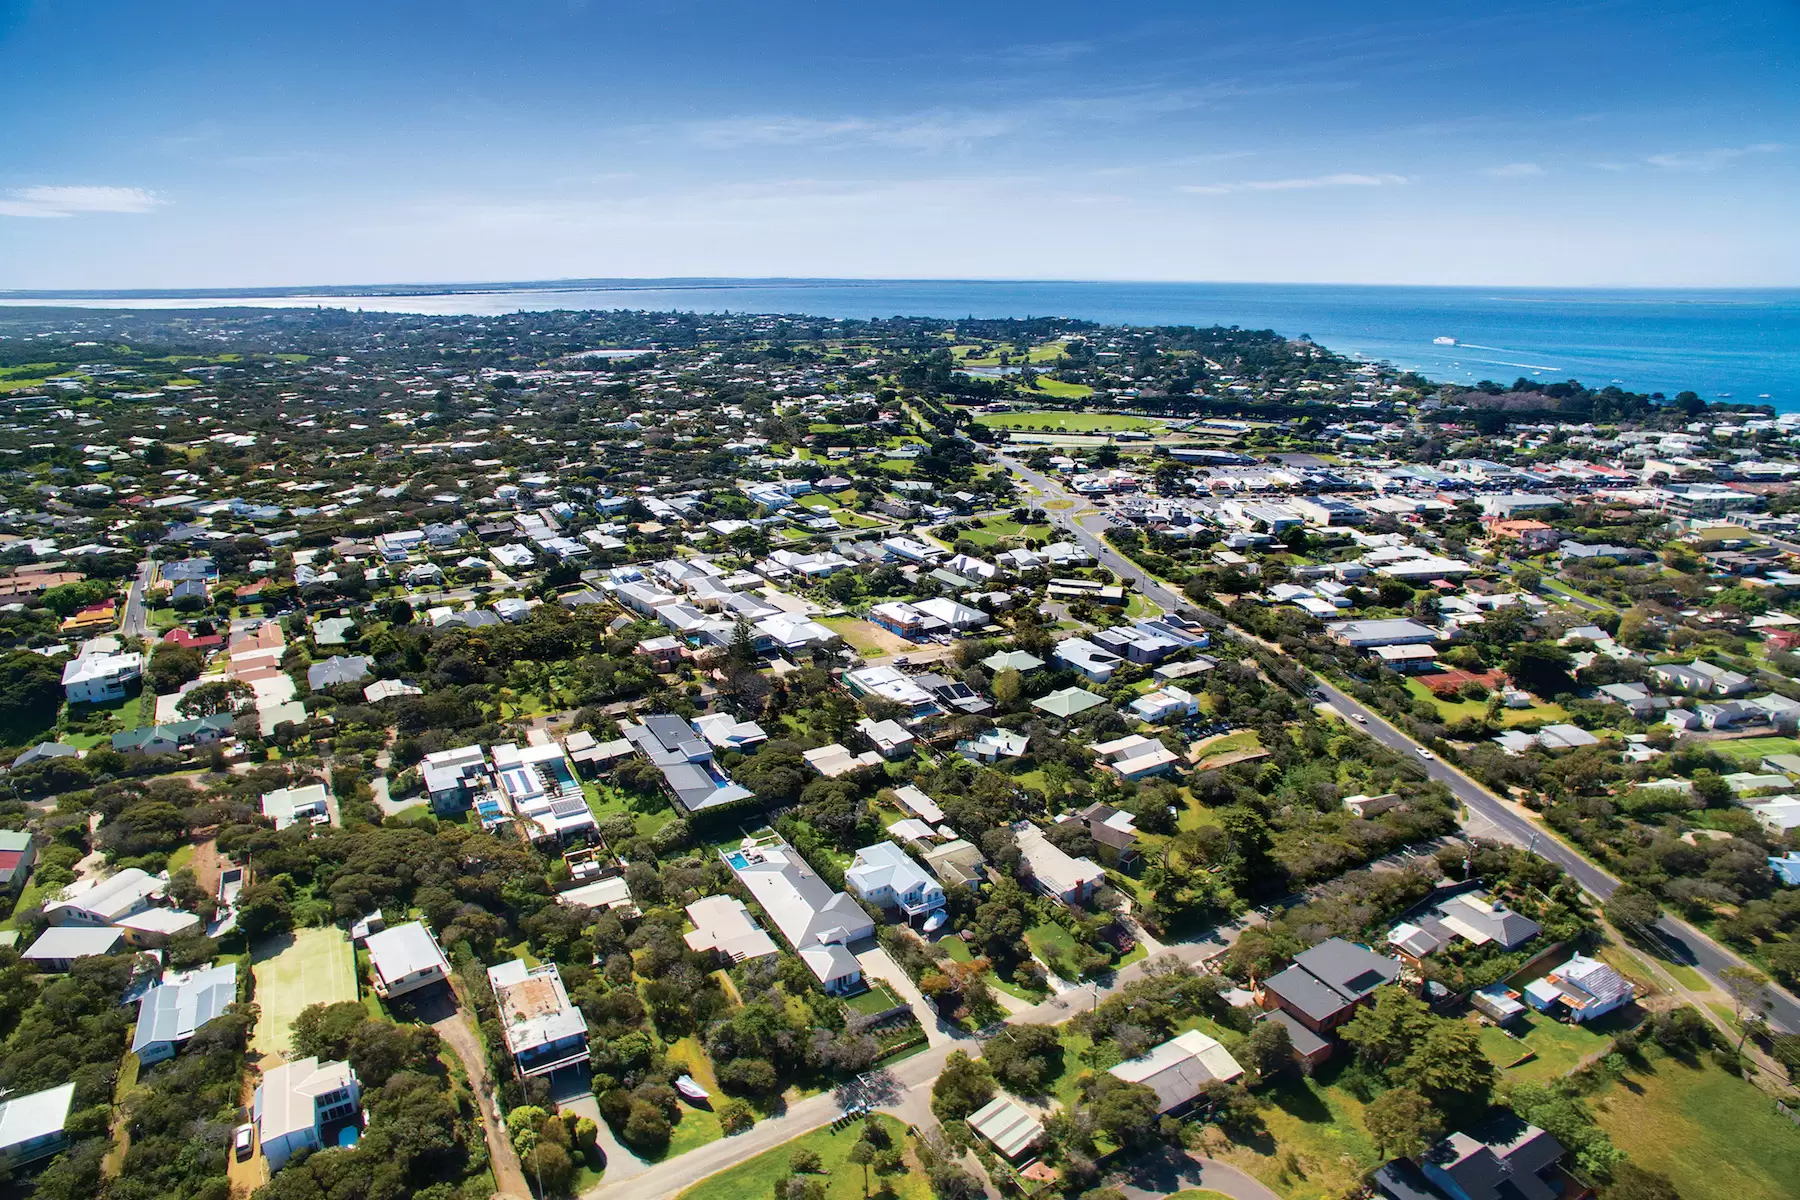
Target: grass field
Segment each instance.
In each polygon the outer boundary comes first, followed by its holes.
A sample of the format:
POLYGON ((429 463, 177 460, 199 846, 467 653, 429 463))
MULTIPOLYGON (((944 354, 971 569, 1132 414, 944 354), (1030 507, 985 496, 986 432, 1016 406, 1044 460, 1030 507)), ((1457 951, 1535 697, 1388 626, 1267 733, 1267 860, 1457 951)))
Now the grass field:
MULTIPOLYGON (((1434 704, 1445 722, 1483 718, 1487 708, 1487 701, 1462 700, 1450 701, 1437 698, 1424 684, 1415 679, 1409 679, 1406 684, 1407 690, 1416 697, 1434 704)), ((1502 709, 1500 720, 1502 726, 1509 727, 1555 723, 1568 720, 1568 712, 1559 705, 1535 700, 1528 709, 1502 709)))
MULTIPOLYGON (((1098 433, 1128 431, 1159 432, 1163 427, 1161 422, 1145 418, 1117 414, 1052 411, 1023 411, 1019 412, 982 414, 977 417, 978 422, 995 428, 1077 433, 1098 433)), ((1083 388, 1079 394, 1086 394, 1088 389, 1083 388)), ((1041 383, 1055 383, 1047 380, 1041 383)))
POLYGON ((1077 946, 1072 935, 1060 925, 1046 923, 1027 930, 1024 937, 1036 956, 1059 975, 1072 980, 1076 962, 1077 946))
POLYGON ((291 1023, 303 1009, 314 1003, 355 1002, 357 998, 353 948, 342 930, 332 928, 303 928, 264 943, 253 952, 252 959, 260 1017, 251 1048, 260 1055, 284 1055, 292 1048, 291 1023))
POLYGON ((1260 736, 1256 730, 1238 730, 1231 733, 1221 735, 1196 743, 1194 748, 1201 750, 1202 756, 1196 765, 1196 769, 1203 769, 1207 761, 1228 755, 1261 748, 1260 736))
POLYGON ((1542 1082, 1565 1075, 1577 1068, 1583 1059, 1604 1050, 1619 1027, 1603 1021, 1597 1029, 1557 1021, 1532 1011, 1517 1019, 1511 1026, 1516 1038, 1490 1025, 1482 1024, 1480 1034, 1481 1048, 1501 1071, 1501 1078, 1542 1082), (1532 1056, 1526 1061, 1518 1062, 1528 1054, 1532 1056))
POLYGON ((959 539, 964 538, 978 545, 988 546, 995 544, 1002 538, 1044 539, 1050 535, 1050 525, 1025 525, 1007 518, 989 518, 979 524, 976 528, 958 533, 959 539))
POLYGON ((1259 1114, 1266 1132, 1241 1145, 1227 1141, 1216 1147, 1209 1145, 1206 1153, 1243 1169, 1288 1200, 1322 1200, 1359 1193, 1363 1174, 1382 1161, 1365 1130, 1361 1101, 1330 1082, 1336 1073, 1329 1065, 1315 1078, 1288 1078, 1260 1092, 1259 1114))
POLYGON ((1721 741, 1709 743, 1706 748, 1726 757, 1745 763, 1753 764, 1768 755, 1800 753, 1800 739, 1775 736, 1721 741))
POLYGON ((1040 377, 1034 382, 1033 389, 1058 398, 1074 398, 1085 397, 1093 394, 1093 388, 1084 384, 1070 383, 1047 377, 1040 377))
MULTIPOLYGON (((680 1120, 674 1124, 668 1148, 662 1158, 670 1158, 725 1136, 715 1111, 691 1106, 684 1101, 681 1105, 680 1120)), ((715 1097, 721 1094, 709 1060, 697 1037, 690 1036, 679 1039, 668 1046, 666 1054, 671 1061, 679 1061, 685 1066, 689 1075, 715 1097)))
MULTIPOLYGON (((825 1200, 864 1200, 863 1170, 845 1161, 850 1150, 860 1138, 862 1124, 854 1122, 835 1132, 828 1127, 798 1137, 708 1178, 679 1194, 678 1200, 756 1200, 773 1195, 777 1183, 788 1176, 790 1155, 801 1148, 817 1151, 821 1161, 821 1174, 808 1177, 823 1183, 825 1200)), ((894 1200, 929 1200, 931 1190, 922 1172, 909 1159, 907 1171, 881 1181, 891 1188, 894 1200)), ((892 1117, 881 1115, 877 1118, 890 1134, 896 1147, 907 1145, 908 1128, 892 1117)), ((871 1173, 871 1192, 879 1186, 871 1173)))
POLYGON ((1634 1163, 1669 1176, 1683 1200, 1774 1200, 1795 1195, 1796 1180, 1800 1180, 1800 1130, 1776 1110, 1772 1099, 1703 1056, 1690 1065, 1651 1050, 1648 1070, 1636 1070, 1602 1090, 1593 1100, 1598 1122, 1634 1163))

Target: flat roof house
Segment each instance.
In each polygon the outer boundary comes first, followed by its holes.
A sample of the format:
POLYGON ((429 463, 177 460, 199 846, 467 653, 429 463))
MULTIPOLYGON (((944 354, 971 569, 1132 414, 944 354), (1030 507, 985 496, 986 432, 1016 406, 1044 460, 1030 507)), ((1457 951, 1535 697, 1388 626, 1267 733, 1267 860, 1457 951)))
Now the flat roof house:
POLYGON ((1216 1081, 1229 1082, 1243 1075, 1244 1070, 1216 1039, 1198 1030, 1191 1030, 1161 1044, 1143 1055, 1108 1068, 1110 1073, 1126 1082, 1144 1084, 1157 1093, 1160 1113, 1179 1113, 1188 1107, 1208 1084, 1216 1081))
POLYGON ((1105 878, 1105 871, 1090 859, 1072 857, 1051 843, 1039 827, 1028 821, 1020 821, 1012 827, 1024 864, 1029 870, 1032 884, 1038 891, 1072 907, 1085 904, 1105 878))
POLYGON ((1401 967, 1397 962, 1340 938, 1332 938, 1298 955, 1291 966, 1263 982, 1263 1003, 1266 1008, 1278 1007, 1321 1036, 1348 1020, 1358 1006, 1368 1001, 1376 989, 1398 979, 1401 967))
POLYGON ((721 856, 828 992, 841 993, 853 990, 862 980, 861 966, 847 945, 872 936, 875 925, 858 903, 845 893, 833 891, 786 842, 779 841, 721 852, 721 856))
POLYGON ((431 931, 422 922, 414 921, 372 934, 365 942, 377 994, 385 999, 395 998, 447 980, 451 968, 431 931))
POLYGON ((276 830, 282 830, 300 820, 314 825, 327 824, 329 820, 327 792, 323 784, 315 783, 297 787, 283 788, 261 795, 262 814, 274 821, 276 830))
POLYGON ((266 1070, 254 1093, 251 1112, 261 1150, 271 1172, 281 1170, 298 1150, 326 1147, 328 1126, 351 1123, 360 1110, 361 1084, 349 1063, 325 1061, 310 1056, 266 1070))
POLYGON ((684 934, 684 942, 695 952, 716 949, 736 963, 779 954, 778 947, 765 931, 757 925, 742 901, 732 896, 716 895, 701 898, 685 910, 696 929, 684 934))
POLYGON ((113 927, 53 926, 42 933, 21 955, 22 960, 43 973, 60 973, 68 971, 77 959, 92 956, 113 954, 125 947, 124 931, 113 927))
POLYGON ((846 885, 851 893, 884 909, 898 908, 910 918, 938 910, 944 906, 945 898, 941 885, 895 843, 888 841, 861 848, 857 851, 852 864, 845 872, 846 885))
POLYGON ((545 1075, 589 1061, 586 1018, 570 1001, 556 965, 551 962, 528 968, 523 960, 517 959, 489 968, 487 974, 499 1010, 504 1040, 521 1076, 528 1078, 545 1075))
POLYGON ((559 744, 552 740, 542 744, 523 747, 512 744, 496 745, 491 752, 500 792, 534 842, 568 838, 597 828, 597 823, 578 778, 559 744))
POLYGON ((10 1169, 30 1163, 60 1152, 68 1143, 64 1129, 72 1103, 76 1085, 71 1082, 38 1092, 0 1100, 0 1164, 10 1169))
POLYGON ((419 764, 420 776, 434 811, 440 814, 449 814, 466 810, 486 784, 486 753, 480 744, 427 754, 419 764))
POLYGON ((132 1046, 142 1065, 149 1065, 174 1056, 182 1045, 209 1021, 222 1014, 228 1006, 236 1002, 238 980, 236 964, 227 964, 193 972, 177 982, 159 984, 151 989, 141 998, 132 1046))

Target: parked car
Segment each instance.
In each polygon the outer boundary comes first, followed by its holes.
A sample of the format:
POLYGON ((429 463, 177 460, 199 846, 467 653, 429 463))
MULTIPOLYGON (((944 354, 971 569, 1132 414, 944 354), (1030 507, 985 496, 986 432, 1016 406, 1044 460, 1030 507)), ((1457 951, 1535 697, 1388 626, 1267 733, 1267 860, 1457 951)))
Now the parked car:
POLYGON ((252 1124, 246 1123, 237 1127, 234 1136, 234 1151, 237 1161, 244 1161, 251 1157, 254 1143, 254 1128, 252 1124))

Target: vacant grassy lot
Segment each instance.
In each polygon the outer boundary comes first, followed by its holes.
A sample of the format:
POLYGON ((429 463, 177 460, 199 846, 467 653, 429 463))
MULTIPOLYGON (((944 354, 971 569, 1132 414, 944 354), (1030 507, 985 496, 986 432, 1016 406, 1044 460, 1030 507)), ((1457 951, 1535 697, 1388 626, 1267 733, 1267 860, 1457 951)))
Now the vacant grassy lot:
MULTIPOLYGON (((680 1104, 680 1120, 673 1125, 668 1149, 662 1157, 672 1157, 723 1137, 724 1133, 714 1110, 695 1107, 682 1100, 680 1104)), ((666 1054, 670 1060, 682 1062, 690 1076, 716 1098, 721 1094, 709 1060, 697 1038, 690 1036, 678 1040, 668 1046, 666 1054)))
POLYGON ((824 618, 821 623, 834 631, 853 649, 867 659, 893 653, 904 653, 916 648, 912 643, 888 630, 871 622, 855 617, 824 618))
POLYGON ((251 953, 260 1016, 252 1047, 259 1055, 284 1055, 292 1049, 291 1023, 306 1006, 357 1001, 353 948, 343 930, 332 928, 304 928, 265 942, 251 953))
POLYGON ((1565 1075, 1577 1068, 1584 1058, 1601 1052, 1623 1025, 1601 1020, 1595 1028, 1560 1022, 1541 1014, 1531 1012, 1517 1019, 1511 1027, 1514 1037, 1490 1025, 1482 1024, 1480 1036, 1483 1051, 1502 1071, 1502 1078, 1540 1082, 1565 1075))
MULTIPOLYGON (((1056 411, 1052 410, 983 414, 976 417, 979 422, 996 428, 1075 433, 1099 433, 1135 430, 1158 433, 1163 427, 1161 422, 1145 418, 1115 414, 1056 411)), ((1051 380, 1040 380, 1040 385, 1052 385, 1063 388, 1073 388, 1079 385, 1060 384, 1051 380)), ((1090 390, 1082 386, 1076 394, 1087 394, 1090 390)))
POLYGON ((1221 1144, 1209 1146, 1206 1153, 1245 1170, 1288 1200, 1324 1200, 1358 1192, 1363 1174, 1382 1162, 1364 1128, 1362 1102, 1330 1082, 1338 1074, 1330 1064, 1311 1079, 1290 1077, 1258 1094, 1264 1102, 1259 1109, 1265 1132, 1243 1144, 1233 1143, 1214 1130, 1221 1144))
POLYGON ((1200 751, 1201 756, 1196 764, 1196 769, 1204 769, 1208 761, 1228 755, 1261 748, 1260 736, 1256 730, 1239 730, 1226 734, 1220 735, 1195 743, 1192 749, 1200 751))
POLYGON ((1003 538, 1044 539, 1050 535, 1050 525, 1024 525, 1008 518, 989 518, 970 530, 960 531, 957 536, 983 546, 993 545, 1003 538))
MULTIPOLYGON (((863 1169, 845 1161, 850 1150, 860 1138, 861 1122, 854 1122, 835 1132, 828 1127, 808 1133, 709 1177, 680 1194, 677 1200, 752 1200, 773 1195, 777 1183, 788 1176, 790 1156, 797 1150, 809 1149, 819 1153, 822 1173, 811 1177, 824 1184, 826 1200, 864 1200, 863 1169)), ((931 1188, 909 1153, 906 1172, 880 1181, 892 1189, 895 1200, 929 1200, 931 1188)), ((881 1114, 877 1118, 888 1131, 896 1146, 907 1146, 908 1128, 895 1119, 881 1114)), ((880 1185, 871 1173, 871 1192, 880 1185)))
MULTIPOLYGON (((1471 700, 1444 700, 1437 697, 1420 681, 1414 679, 1406 681, 1407 690, 1416 697, 1435 704, 1445 722, 1482 718, 1486 711, 1488 702, 1471 700)), ((1501 709, 1500 722, 1504 727, 1535 726, 1566 721, 1569 713, 1559 705, 1536 700, 1528 709, 1501 709)))
POLYGON ((1800 1173, 1800 1130, 1776 1110, 1772 1099, 1703 1056, 1690 1064, 1651 1050, 1647 1069, 1635 1070, 1594 1097, 1597 1121, 1632 1161, 1670 1177, 1683 1200, 1776 1200, 1794 1196, 1800 1173))

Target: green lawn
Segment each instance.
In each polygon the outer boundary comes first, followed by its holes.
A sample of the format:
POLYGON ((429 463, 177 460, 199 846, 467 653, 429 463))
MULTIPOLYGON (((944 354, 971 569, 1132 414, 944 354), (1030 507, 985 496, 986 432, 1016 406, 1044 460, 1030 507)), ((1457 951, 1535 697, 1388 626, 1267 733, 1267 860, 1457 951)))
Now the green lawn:
POLYGON ((1795 1195, 1796 1180, 1800 1180, 1800 1129, 1775 1109, 1773 1100, 1745 1081, 1729 1074, 1704 1055, 1691 1065, 1650 1050, 1648 1067, 1604 1088, 1594 1099, 1597 1121, 1632 1161, 1670 1177, 1683 1200, 1774 1200, 1795 1195))
POLYGON ((904 1003, 886 984, 878 980, 871 980, 867 991, 845 998, 844 1002, 853 1011, 866 1016, 887 1011, 904 1003))
POLYGON ((597 820, 619 813, 629 813, 635 817, 638 836, 648 837, 677 817, 666 801, 653 802, 655 806, 608 783, 589 780, 583 782, 583 791, 591 811, 597 820))
POLYGON ((1482 1049, 1502 1072, 1502 1078, 1540 1082, 1566 1075, 1577 1068, 1585 1058, 1603 1051, 1621 1026, 1607 1021, 1598 1022, 1598 1028, 1561 1022, 1532 1011, 1514 1021, 1510 1028, 1519 1037, 1509 1037, 1507 1033, 1490 1025, 1482 1024, 1480 1035, 1482 1049))
POLYGON ((1205 1152, 1245 1170, 1288 1200, 1331 1200, 1342 1195, 1359 1194, 1363 1175, 1382 1162, 1364 1128, 1361 1101, 1330 1082, 1338 1072, 1329 1064, 1314 1078, 1287 1077, 1260 1092, 1260 1116, 1267 1134, 1246 1144, 1224 1143, 1205 1152))
POLYGON ((1800 739, 1775 736, 1712 742, 1706 748, 1719 754, 1744 763, 1755 764, 1763 757, 1771 755, 1800 753, 1800 739))
POLYGON ((256 984, 255 999, 261 1013, 251 1048, 259 1054, 284 1054, 292 1048, 291 1023, 305 1007, 318 1003, 354 1002, 358 999, 352 946, 344 932, 336 927, 302 929, 266 941, 252 952, 252 969, 256 984))
POLYGON ((1034 955, 1059 975, 1072 981, 1078 947, 1072 934, 1060 925, 1045 923, 1026 930, 1025 938, 1034 955))
POLYGON ((1256 730, 1239 730, 1234 732, 1203 741, 1196 745, 1202 752, 1202 757, 1196 765, 1196 769, 1203 769, 1208 761, 1223 756, 1261 748, 1260 736, 1256 730))
POLYGON ((995 545, 1001 538, 1044 539, 1050 535, 1049 525, 1024 525, 1008 518, 989 518, 973 529, 958 532, 957 537, 984 546, 995 545))
MULTIPOLYGON (((1422 683, 1415 678, 1406 681, 1407 690, 1414 696, 1435 705, 1445 722, 1454 722, 1466 719, 1481 719, 1487 711, 1487 701, 1461 700, 1450 701, 1438 698, 1422 683)), ((1569 713, 1559 705, 1534 699, 1530 709, 1501 709, 1500 724, 1506 727, 1547 724, 1567 721, 1569 713)))
MULTIPOLYGON (((863 1170, 845 1161, 850 1150, 860 1138, 861 1123, 854 1122, 835 1132, 829 1127, 813 1131, 713 1175, 681 1193, 676 1200, 758 1200, 773 1195, 776 1185, 789 1174, 789 1160, 793 1152, 803 1148, 815 1151, 820 1156, 822 1172, 813 1178, 824 1184, 826 1200, 864 1200, 863 1170)), ((929 1200, 931 1190, 922 1172, 910 1164, 908 1171, 883 1181, 891 1187, 895 1200, 929 1200)), ((893 1117, 880 1114, 877 1118, 889 1132, 896 1146, 906 1146, 909 1129, 893 1117)), ((871 1174, 871 1192, 877 1185, 871 1174)))
MULTIPOLYGON (((1032 1004, 1042 1001, 1047 993, 1021 988, 1010 980, 1002 978, 996 971, 988 970, 984 977, 991 988, 1032 1004)), ((937 944, 943 947, 950 958, 955 961, 965 963, 972 961, 974 957, 966 944, 959 937, 943 937, 937 944)))
MULTIPOLYGON (((978 422, 995 428, 1076 433, 1097 433, 1127 431, 1161 432, 1163 426, 1161 422, 1145 418, 1114 414, 1050 410, 982 414, 976 417, 978 422)), ((1052 387, 1079 389, 1069 394, 1086 395, 1092 390, 1080 385, 1061 384, 1053 380, 1039 380, 1046 392, 1053 394, 1052 387)))
POLYGON ((1048 395, 1060 398, 1077 398, 1093 395, 1093 388, 1084 384, 1069 383, 1049 377, 1041 377, 1036 380, 1034 388, 1048 395))

